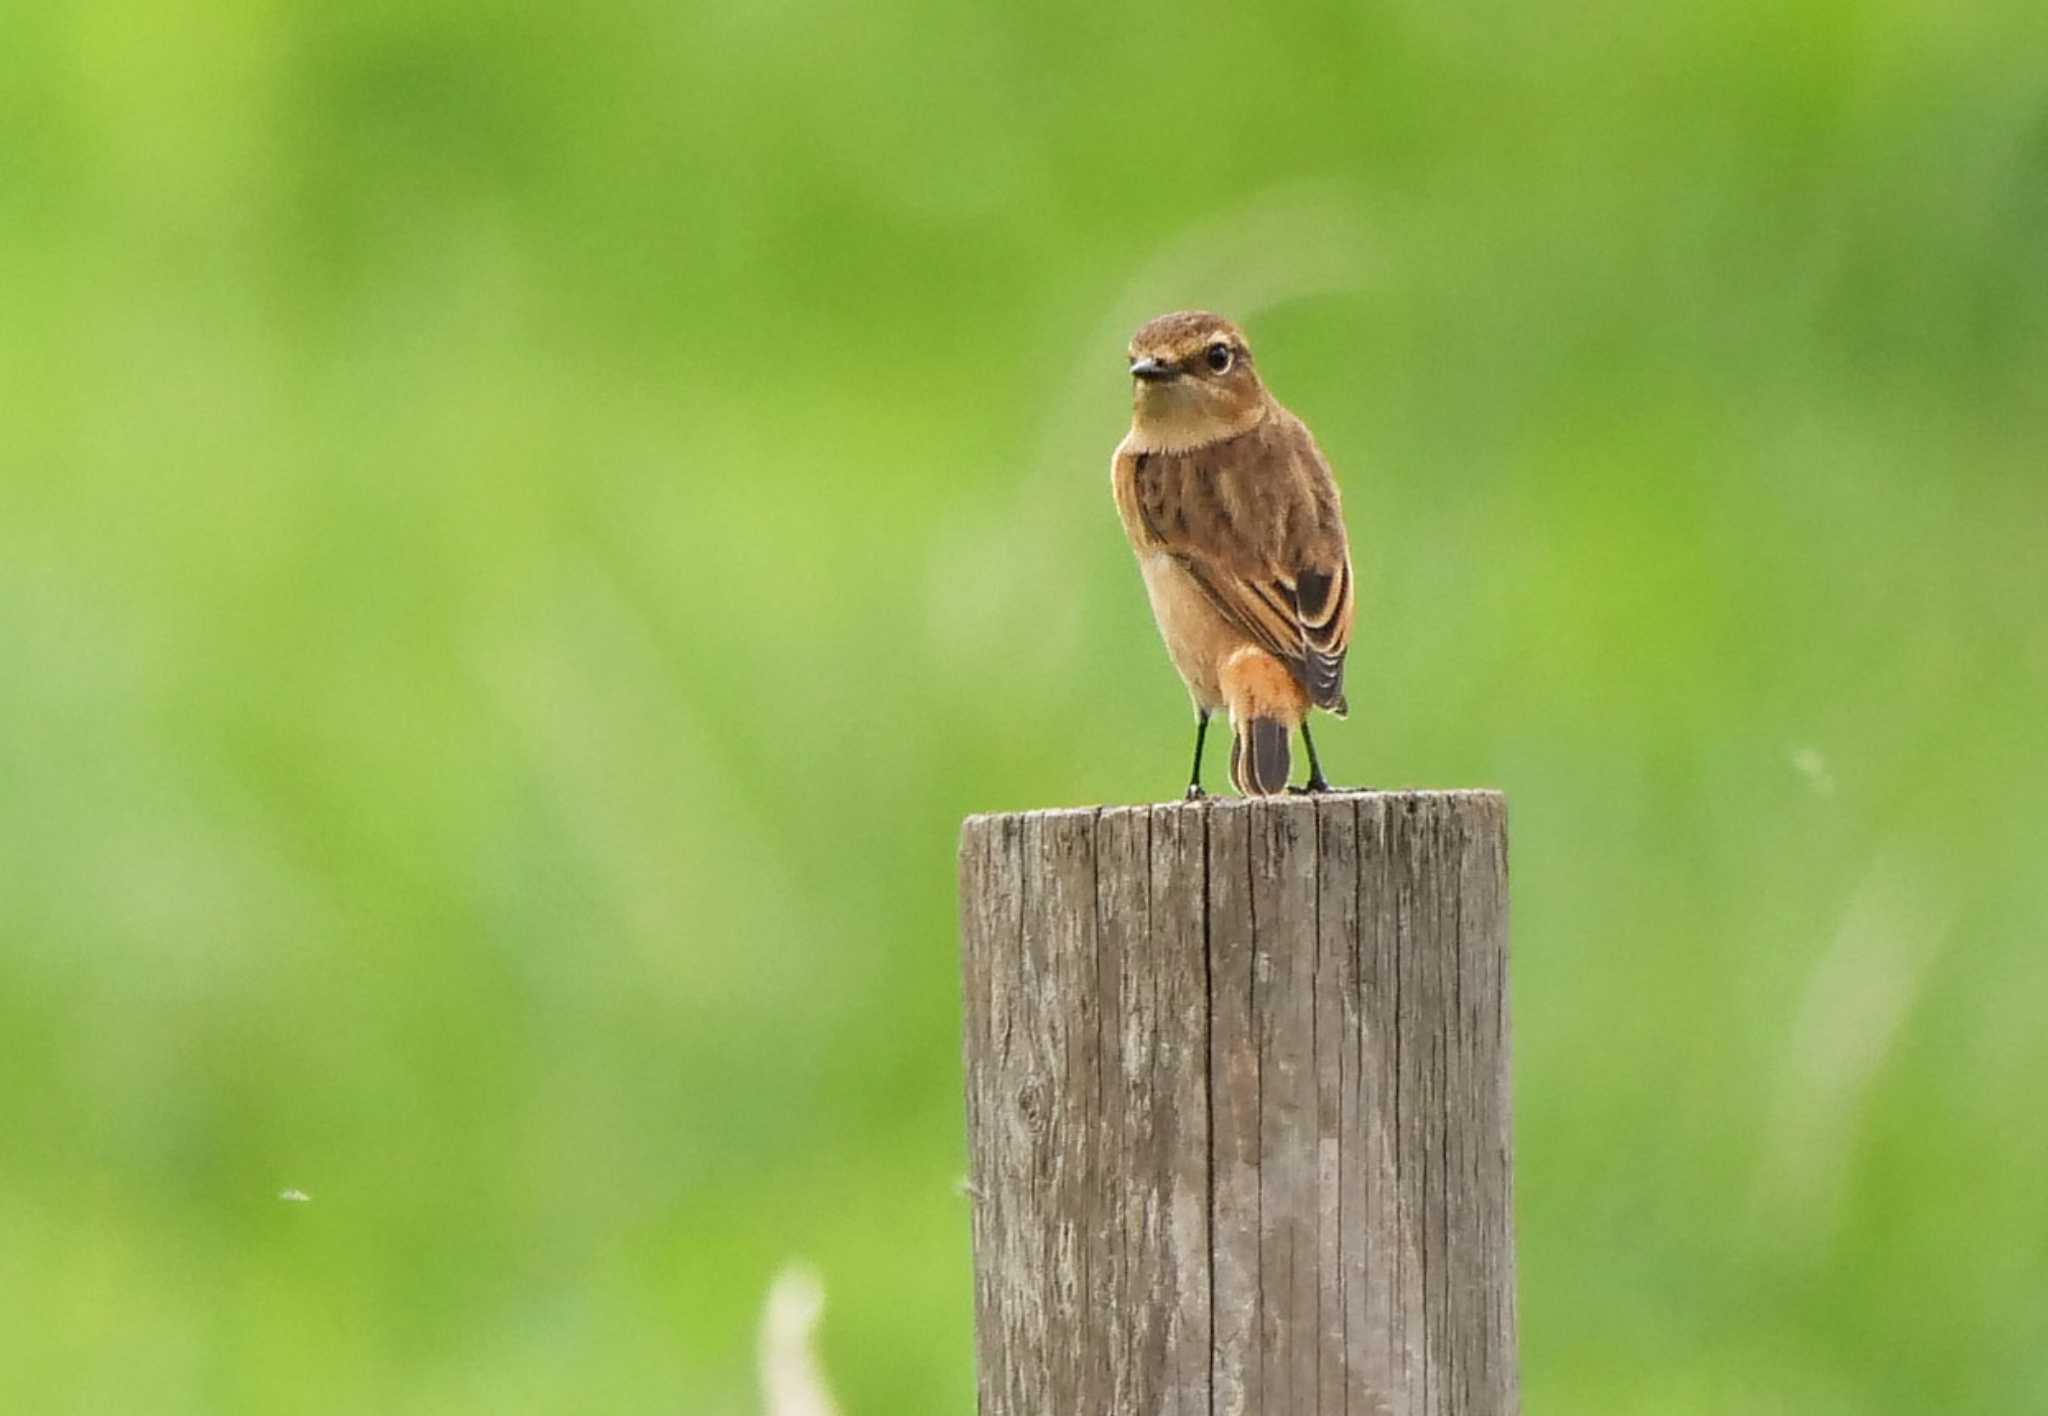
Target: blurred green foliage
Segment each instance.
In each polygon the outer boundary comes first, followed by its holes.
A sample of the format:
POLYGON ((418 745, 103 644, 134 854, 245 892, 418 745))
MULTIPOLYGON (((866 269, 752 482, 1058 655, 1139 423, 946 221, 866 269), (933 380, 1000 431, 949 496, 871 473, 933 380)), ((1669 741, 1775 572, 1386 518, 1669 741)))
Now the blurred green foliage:
POLYGON ((1345 484, 1364 585, 1349 719, 1322 738, 1340 780, 1507 787, 1515 804, 1520 1199, 1527 1401, 1532 1412, 2013 1412, 2048 1407, 2048 1036, 2043 894, 2048 788, 2048 10, 1919 0, 1322 6, 198 4, 16 6, 0 65, 0 1402, 16 1412, 750 1411, 760 1295, 796 1255, 828 1280, 825 1354, 849 1413, 968 1411, 972 1395, 951 850, 966 811, 1173 795, 1189 725, 1111 512, 1105 463, 1125 421, 1124 337, 1146 315, 1202 303, 1248 323, 1270 381, 1318 430, 1345 484))

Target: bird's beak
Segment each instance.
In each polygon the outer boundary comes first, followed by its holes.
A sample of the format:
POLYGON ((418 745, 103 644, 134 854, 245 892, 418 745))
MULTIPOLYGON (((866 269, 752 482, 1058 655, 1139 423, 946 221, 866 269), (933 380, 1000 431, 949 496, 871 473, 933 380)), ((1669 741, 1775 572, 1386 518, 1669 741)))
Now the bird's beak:
POLYGON ((1148 382, 1166 382, 1178 377, 1181 370, 1173 364, 1152 356, 1132 360, 1129 371, 1134 378, 1148 382))

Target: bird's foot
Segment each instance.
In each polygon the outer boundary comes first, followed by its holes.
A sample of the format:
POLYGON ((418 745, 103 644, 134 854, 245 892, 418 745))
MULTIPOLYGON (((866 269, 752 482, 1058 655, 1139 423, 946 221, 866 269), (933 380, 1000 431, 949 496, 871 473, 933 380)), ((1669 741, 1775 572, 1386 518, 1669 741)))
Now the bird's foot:
POLYGON ((1190 784, 1184 795, 1184 799, 1188 801, 1198 801, 1206 799, 1209 794, 1198 784, 1190 784))

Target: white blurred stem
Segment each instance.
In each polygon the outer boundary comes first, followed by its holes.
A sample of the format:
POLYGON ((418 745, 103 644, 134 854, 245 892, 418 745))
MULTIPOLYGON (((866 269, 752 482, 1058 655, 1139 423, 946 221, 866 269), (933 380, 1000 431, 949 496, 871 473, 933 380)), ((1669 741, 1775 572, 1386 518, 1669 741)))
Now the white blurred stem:
POLYGON ((768 1291, 761 1327, 759 1357, 766 1416, 838 1416, 839 1410, 829 1392, 814 1348, 814 1335, 824 1307, 825 1291, 817 1275, 805 1267, 789 1267, 779 1274, 768 1291))

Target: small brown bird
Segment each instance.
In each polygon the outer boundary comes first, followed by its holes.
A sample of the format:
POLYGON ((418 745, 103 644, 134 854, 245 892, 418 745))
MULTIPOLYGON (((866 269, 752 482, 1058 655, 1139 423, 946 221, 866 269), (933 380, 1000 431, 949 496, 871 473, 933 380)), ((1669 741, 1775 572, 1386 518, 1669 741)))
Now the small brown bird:
POLYGON ((1338 491, 1326 460, 1308 428, 1266 391, 1242 331, 1218 315, 1193 310, 1162 316, 1139 328, 1128 349, 1134 388, 1132 427, 1113 456, 1112 483, 1119 514, 1133 546, 1168 653, 1192 695, 1198 723, 1189 798, 1199 798, 1202 750, 1210 714, 1227 707, 1232 725, 1231 777, 1244 794, 1272 794, 1287 788, 1291 765, 1288 735, 1298 726, 1309 758, 1308 792, 1329 790, 1306 723, 1311 706, 1346 715, 1343 673, 1354 613, 1354 580, 1338 491))

